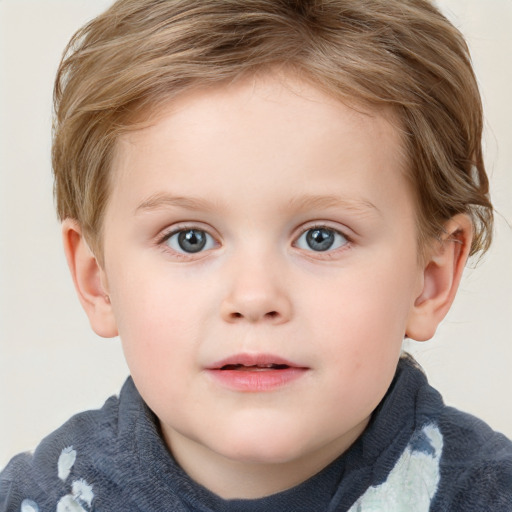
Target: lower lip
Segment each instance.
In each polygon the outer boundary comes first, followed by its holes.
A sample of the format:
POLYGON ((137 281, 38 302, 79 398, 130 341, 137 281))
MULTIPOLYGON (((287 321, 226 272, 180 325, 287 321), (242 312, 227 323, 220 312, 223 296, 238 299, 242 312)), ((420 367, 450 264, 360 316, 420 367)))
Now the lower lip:
POLYGON ((291 367, 286 369, 270 370, 263 369, 255 370, 208 370, 208 373, 218 382, 230 389, 245 392, 262 392, 275 390, 285 386, 305 375, 308 370, 305 368, 291 367))

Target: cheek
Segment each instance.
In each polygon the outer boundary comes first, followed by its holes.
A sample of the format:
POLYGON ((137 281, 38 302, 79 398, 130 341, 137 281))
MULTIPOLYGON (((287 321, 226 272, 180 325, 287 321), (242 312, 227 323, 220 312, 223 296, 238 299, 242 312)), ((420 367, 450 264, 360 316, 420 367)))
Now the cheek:
POLYGON ((134 272, 131 276, 120 269, 116 276, 112 302, 120 336, 127 361, 131 369, 141 367, 159 368, 165 362, 173 361, 188 345, 179 343, 180 338, 191 340, 194 323, 193 319, 197 312, 193 295, 188 289, 177 286, 165 278, 165 272, 154 276, 149 272, 134 272))
POLYGON ((342 423, 349 417, 362 419, 376 407, 383 397, 393 378, 401 351, 407 315, 407 287, 401 287, 390 277, 373 273, 357 277, 351 276, 338 280, 328 293, 324 293, 322 301, 312 298, 308 306, 312 313, 308 327, 309 334, 316 342, 316 356, 319 366, 323 370, 327 389, 331 390, 331 402, 344 404, 343 410, 332 410, 333 424, 342 423))
POLYGON ((414 283, 415 269, 410 264, 410 269, 400 273, 393 269, 393 265, 381 261, 381 265, 373 264, 342 272, 334 279, 325 283, 323 287, 311 287, 315 292, 304 305, 303 314, 309 316, 311 323, 310 328, 312 333, 316 332, 320 343, 324 340, 330 340, 325 347, 334 360, 341 361, 349 357, 355 365, 374 360, 377 365, 380 359, 384 364, 389 363, 389 357, 393 359, 400 350, 410 309, 414 301, 414 283))
POLYGON ((138 261, 134 264, 128 261, 118 267, 115 272, 113 304, 119 332, 127 362, 133 374, 141 374, 147 379, 163 379, 165 374, 168 378, 195 369, 203 340, 213 333, 215 320, 218 316, 218 288, 202 274, 199 278, 181 270, 177 272, 169 265, 138 261))

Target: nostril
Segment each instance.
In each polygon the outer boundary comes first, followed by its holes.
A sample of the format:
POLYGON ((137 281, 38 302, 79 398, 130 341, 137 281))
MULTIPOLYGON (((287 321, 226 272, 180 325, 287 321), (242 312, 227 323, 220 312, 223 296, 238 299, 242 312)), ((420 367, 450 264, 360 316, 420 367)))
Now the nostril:
MULTIPOLYGON (((269 311, 271 312, 267 312, 264 316, 264 318, 270 319, 274 319, 279 317, 281 315, 276 311, 269 311)), ((230 315, 231 319, 235 320, 236 319, 240 319, 245 318, 243 314, 239 312, 232 312, 230 315)))

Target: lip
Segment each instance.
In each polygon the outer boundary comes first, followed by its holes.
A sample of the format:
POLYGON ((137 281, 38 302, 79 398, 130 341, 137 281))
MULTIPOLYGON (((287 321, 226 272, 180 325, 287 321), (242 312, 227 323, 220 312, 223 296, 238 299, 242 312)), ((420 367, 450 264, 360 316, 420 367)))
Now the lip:
POLYGON ((263 392, 275 390, 285 386, 305 375, 309 369, 293 362, 272 354, 248 354, 244 353, 234 355, 214 363, 206 368, 206 372, 210 375, 212 379, 228 389, 245 392, 263 392))

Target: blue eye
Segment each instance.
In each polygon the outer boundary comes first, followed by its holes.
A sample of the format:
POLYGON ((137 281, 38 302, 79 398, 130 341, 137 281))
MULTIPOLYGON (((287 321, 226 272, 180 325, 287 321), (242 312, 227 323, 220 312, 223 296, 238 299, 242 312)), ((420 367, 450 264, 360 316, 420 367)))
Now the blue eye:
POLYGON ((323 252, 339 248, 348 243, 348 240, 338 231, 324 227, 315 227, 304 232, 298 239, 296 243, 296 246, 302 249, 315 251, 316 252, 323 252))
POLYGON ((174 233, 167 238, 166 243, 168 246, 177 252, 191 254, 210 249, 214 247, 215 243, 211 235, 202 230, 196 229, 185 229, 174 233))

